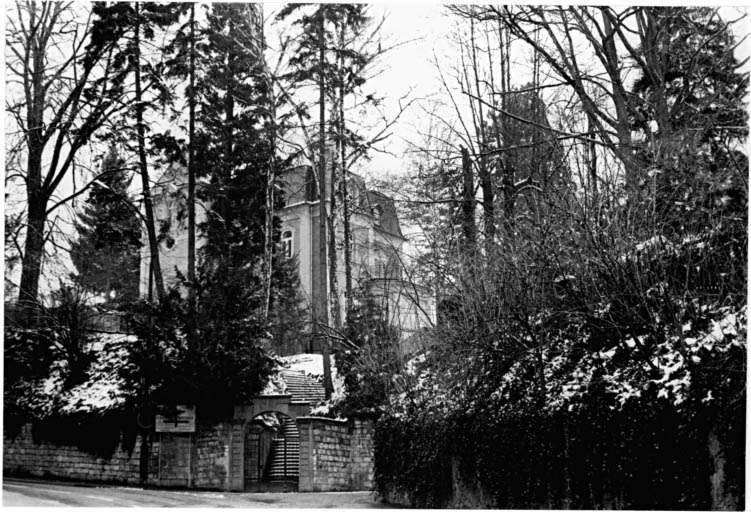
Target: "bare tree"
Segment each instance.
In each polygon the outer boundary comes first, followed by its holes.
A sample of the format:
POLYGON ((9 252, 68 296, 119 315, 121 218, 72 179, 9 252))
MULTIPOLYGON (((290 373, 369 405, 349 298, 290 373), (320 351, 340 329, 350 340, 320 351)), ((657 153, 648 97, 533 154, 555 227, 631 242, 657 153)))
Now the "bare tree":
POLYGON ((27 209, 25 237, 19 295, 19 301, 31 304, 37 303, 45 242, 48 232, 47 221, 52 212, 86 191, 93 181, 63 197, 56 196, 75 167, 80 152, 109 117, 127 107, 122 86, 123 71, 115 68, 112 61, 117 39, 105 33, 90 41, 88 36, 98 27, 91 13, 83 16, 71 2, 19 1, 8 15, 7 45, 9 50, 6 109, 17 126, 25 146, 26 167, 8 170, 21 176, 26 185, 27 209))

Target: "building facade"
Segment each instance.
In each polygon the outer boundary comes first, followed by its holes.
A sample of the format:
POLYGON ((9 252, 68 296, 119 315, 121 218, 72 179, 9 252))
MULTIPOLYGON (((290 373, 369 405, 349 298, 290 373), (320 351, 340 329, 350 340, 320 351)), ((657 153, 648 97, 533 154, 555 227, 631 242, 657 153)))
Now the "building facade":
MULTIPOLYGON (((383 318, 399 330, 405 353, 414 352, 414 335, 435 323, 435 300, 429 290, 403 279, 402 250, 406 243, 393 200, 384 194, 367 188, 361 176, 350 173, 347 181, 350 210, 350 236, 353 300, 355 304, 367 299, 376 304, 383 318)), ((317 284, 321 268, 318 188, 315 174, 308 164, 287 169, 279 178, 284 196, 284 205, 279 214, 281 222, 280 249, 283 255, 297 260, 302 299, 311 313, 311 325, 314 304, 321 299, 317 284)), ((165 287, 177 285, 178 274, 185 275, 187 270, 187 181, 185 167, 171 165, 152 188, 160 261, 165 287)), ((344 224, 340 220, 335 226, 339 313, 342 320, 346 317, 344 238, 344 224)), ((147 296, 153 287, 150 275, 150 253, 146 233, 141 255, 140 288, 142 296, 147 296)), ((209 205, 198 203, 196 207, 196 225, 204 221, 209 205)), ((296 351, 315 350, 315 346, 301 340, 296 351)), ((279 355, 295 354, 295 350, 287 345, 279 355)), ((196 242, 197 251, 205 243, 199 232, 196 242)), ((341 195, 336 202, 341 206, 341 195)))
MULTIPOLYGON (((383 316, 400 331, 402 340, 406 340, 435 323, 435 299, 428 289, 405 280, 403 274, 403 248, 407 241, 402 232, 394 201, 385 194, 367 188, 363 179, 354 173, 348 173, 347 186, 350 222, 350 246, 353 301, 357 303, 367 298, 375 302, 383 316)), ((320 232, 318 188, 315 172, 308 164, 288 169, 280 178, 285 196, 285 207, 280 211, 282 248, 286 255, 297 257, 302 292, 311 307, 320 300, 319 274, 322 270, 320 263, 320 232)), ((346 286, 344 230, 341 192, 337 196, 338 220, 335 224, 339 317, 345 320, 346 286)), ((331 183, 331 173, 329 169, 326 183, 331 183)), ((327 199, 327 211, 331 212, 331 202, 327 199)))

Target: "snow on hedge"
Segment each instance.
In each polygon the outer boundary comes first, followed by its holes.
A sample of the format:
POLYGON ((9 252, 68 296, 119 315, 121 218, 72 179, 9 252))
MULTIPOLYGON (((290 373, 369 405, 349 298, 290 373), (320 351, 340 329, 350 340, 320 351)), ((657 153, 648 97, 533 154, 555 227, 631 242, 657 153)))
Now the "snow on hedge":
MULTIPOLYGON (((680 407, 688 399, 692 381, 692 371, 716 355, 726 353, 733 348, 746 349, 747 306, 736 310, 726 307, 702 307, 705 328, 697 329, 689 321, 678 329, 665 330, 664 342, 650 344, 647 335, 623 339, 615 346, 596 352, 587 349, 586 334, 575 340, 558 339, 543 352, 546 393, 546 406, 549 410, 572 409, 580 405, 594 386, 604 387, 605 394, 612 398, 612 408, 620 408, 630 400, 640 398, 645 391, 651 388, 655 390, 658 398, 669 401, 674 407, 680 407)), ((391 397, 390 413, 397 417, 409 410, 429 410, 433 413, 448 413, 458 410, 471 411, 475 400, 465 392, 471 388, 471 382, 458 383, 451 375, 452 368, 435 368, 425 364, 424 357, 410 362, 407 367, 415 379, 411 390, 391 397)), ((534 385, 529 369, 534 366, 534 353, 530 351, 515 362, 504 375, 499 386, 491 395, 491 401, 500 408, 512 403, 522 390, 534 385)), ((713 400, 710 392, 704 401, 713 400)))
POLYGON ((595 374, 601 375, 605 385, 605 391, 613 397, 617 406, 623 406, 629 399, 641 397, 642 392, 652 387, 656 387, 658 398, 668 400, 678 408, 688 397, 691 384, 691 368, 714 354, 725 353, 733 347, 745 348, 746 343, 746 305, 735 312, 727 307, 704 311, 710 317, 708 330, 694 331, 690 322, 682 326, 680 333, 674 332, 666 333, 665 341, 645 346, 645 337, 641 336, 636 340, 629 338, 609 350, 596 353, 588 353, 578 359, 573 367, 561 371, 561 361, 570 361, 574 358, 566 349, 576 350, 569 344, 563 346, 565 350, 547 361, 546 370, 547 403, 549 408, 573 407, 585 394, 595 374))
POLYGON ((65 390, 64 385, 68 370, 67 361, 58 361, 50 369, 50 373, 45 379, 27 384, 28 391, 25 405, 41 417, 56 413, 70 414, 81 413, 102 413, 117 409, 124 405, 131 392, 126 389, 125 384, 119 373, 128 358, 128 344, 136 341, 136 336, 119 334, 100 334, 87 348, 94 357, 86 373, 88 378, 82 383, 65 390))

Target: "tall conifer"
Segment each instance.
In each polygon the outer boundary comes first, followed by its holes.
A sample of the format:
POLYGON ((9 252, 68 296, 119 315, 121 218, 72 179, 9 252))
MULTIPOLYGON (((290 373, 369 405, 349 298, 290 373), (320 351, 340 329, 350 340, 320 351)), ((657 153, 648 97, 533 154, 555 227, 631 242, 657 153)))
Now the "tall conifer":
POLYGON ((85 289, 97 295, 101 295, 111 304, 120 304, 137 299, 139 291, 139 252, 141 245, 140 219, 128 191, 131 175, 117 151, 113 145, 101 163, 101 175, 93 187, 85 203, 85 210, 79 217, 77 224, 78 239, 71 246, 71 258, 78 272, 75 279, 85 289))

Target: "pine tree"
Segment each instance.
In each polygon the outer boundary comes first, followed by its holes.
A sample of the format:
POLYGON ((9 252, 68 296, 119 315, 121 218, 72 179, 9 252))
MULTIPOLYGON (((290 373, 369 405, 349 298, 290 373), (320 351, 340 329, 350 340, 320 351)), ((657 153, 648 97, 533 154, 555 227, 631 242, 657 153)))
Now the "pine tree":
POLYGON ((101 174, 90 193, 77 223, 78 239, 72 244, 71 257, 78 273, 75 279, 79 285, 93 293, 104 297, 111 304, 121 304, 136 300, 139 292, 139 252, 141 245, 140 220, 133 204, 128 189, 131 177, 115 147, 111 146, 101 165, 101 174))

